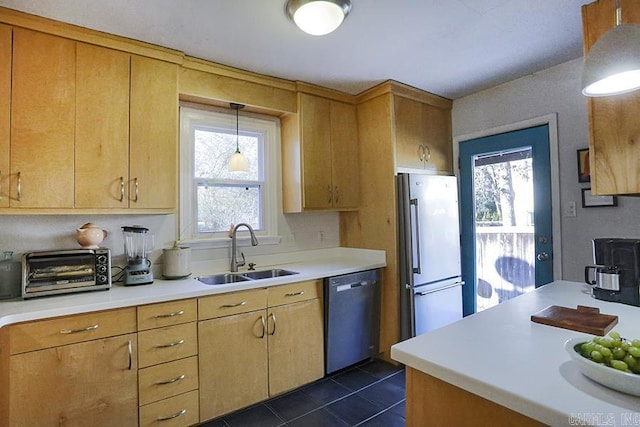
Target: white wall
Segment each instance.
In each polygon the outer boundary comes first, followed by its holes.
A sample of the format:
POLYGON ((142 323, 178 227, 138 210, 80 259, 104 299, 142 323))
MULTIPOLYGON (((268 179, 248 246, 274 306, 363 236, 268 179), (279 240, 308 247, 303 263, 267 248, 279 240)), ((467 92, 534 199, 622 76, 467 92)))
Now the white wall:
MULTIPOLYGON (((109 235, 100 246, 111 248, 114 264, 122 265, 124 248, 121 227, 125 225, 141 225, 147 227, 155 236, 156 245, 150 259, 157 267, 162 261, 162 249, 172 246, 176 238, 176 223, 174 215, 17 215, 0 215, 0 251, 12 250, 17 258, 25 252, 61 249, 76 249, 80 247, 75 239, 75 230, 87 222, 93 222, 108 231, 109 235)), ((273 245, 243 246, 241 249, 245 254, 249 263, 254 256, 323 248, 339 247, 339 218, 337 212, 321 213, 286 214, 280 217, 278 228, 283 241, 279 244, 273 245), (324 231, 324 240, 320 241, 318 237, 318 231, 324 231)), ((192 261, 230 259, 230 248, 221 249, 192 249, 192 261)))
POLYGON ((589 186, 577 182, 577 157, 576 150, 588 147, 588 125, 586 99, 581 95, 580 76, 583 59, 579 58, 507 83, 454 101, 452 117, 454 137, 478 132, 550 114, 557 113, 561 213, 570 201, 576 202, 577 214, 574 218, 561 215, 562 261, 562 279, 582 281, 584 266, 592 263, 591 240, 598 237, 640 237, 640 225, 637 220, 640 210, 640 198, 630 197, 618 197, 618 207, 594 208, 581 208, 581 189, 589 186))

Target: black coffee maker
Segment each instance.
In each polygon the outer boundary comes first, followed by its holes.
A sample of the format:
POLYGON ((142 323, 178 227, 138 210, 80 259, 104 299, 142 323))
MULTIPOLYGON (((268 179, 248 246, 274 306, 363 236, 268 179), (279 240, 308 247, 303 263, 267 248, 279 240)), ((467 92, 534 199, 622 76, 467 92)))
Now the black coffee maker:
POLYGON ((608 301, 640 306, 640 239, 608 238, 593 239, 594 266, 586 266, 585 271, 585 281, 589 284, 594 285, 593 296, 598 299, 608 301), (593 280, 589 274, 592 269, 594 271, 593 280))

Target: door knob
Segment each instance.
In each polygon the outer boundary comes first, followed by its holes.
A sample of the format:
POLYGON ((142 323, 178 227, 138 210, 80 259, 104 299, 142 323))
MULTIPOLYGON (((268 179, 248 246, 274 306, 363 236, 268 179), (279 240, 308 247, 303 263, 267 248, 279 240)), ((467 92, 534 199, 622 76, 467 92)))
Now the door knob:
POLYGON ((542 253, 538 253, 536 257, 538 261, 545 261, 549 259, 550 258, 548 253, 546 252, 540 252, 542 253))

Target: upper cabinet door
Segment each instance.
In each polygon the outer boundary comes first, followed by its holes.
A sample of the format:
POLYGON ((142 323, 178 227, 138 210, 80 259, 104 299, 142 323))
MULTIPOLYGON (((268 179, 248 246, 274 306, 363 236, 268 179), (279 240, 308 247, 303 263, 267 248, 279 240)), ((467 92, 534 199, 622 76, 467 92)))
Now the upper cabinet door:
MULTIPOLYGON (((640 169, 637 164, 640 157, 640 127, 637 119, 640 114, 640 90, 625 94, 595 98, 587 98, 590 126, 590 177, 592 193, 600 195, 629 194, 640 194, 640 169)), ((583 21, 584 50, 586 55, 598 38, 615 26, 615 0, 599 0, 582 7, 583 21)), ((621 0, 623 24, 640 24, 640 3, 634 0, 621 0)))
POLYGON ((301 150, 302 164, 303 205, 304 209, 328 209, 332 207, 332 193, 331 148, 330 107, 330 101, 327 99, 302 93, 299 98, 301 150))
POLYGON ((126 53, 82 43, 77 43, 76 124, 75 208, 128 208, 128 201, 125 188, 129 178, 129 81, 130 55, 126 53))
POLYGON ((340 209, 356 209, 359 203, 360 185, 359 149, 357 128, 356 107, 350 104, 331 100, 330 120, 331 124, 332 175, 333 185, 333 207, 340 209))
POLYGON ((9 207, 9 172, 10 136, 10 116, 11 94, 11 57, 12 31, 11 27, 4 25, 0 25, 0 64, 4 64, 0 69, 0 207, 9 207))
POLYGON ((400 96, 394 96, 394 111, 396 127, 396 160, 398 168, 421 169, 425 170, 443 172, 451 174, 453 170, 452 159, 451 124, 450 109, 438 107, 400 96))
POLYGON ((15 28, 13 38, 13 78, 11 114, 11 206, 29 208, 72 208, 74 204, 74 144, 75 122, 75 41, 23 29, 15 28))
POLYGON ((131 209, 175 209, 177 200, 178 110, 178 65, 144 57, 131 56, 130 120, 130 150, 129 201, 131 209))

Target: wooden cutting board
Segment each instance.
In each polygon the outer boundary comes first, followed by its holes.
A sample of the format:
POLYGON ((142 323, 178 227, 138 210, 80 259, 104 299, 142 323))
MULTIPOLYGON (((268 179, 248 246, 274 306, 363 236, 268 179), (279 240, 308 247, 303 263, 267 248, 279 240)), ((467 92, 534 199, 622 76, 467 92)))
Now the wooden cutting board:
POLYGON ((613 315, 601 314, 598 308, 578 305, 576 309, 560 306, 552 305, 530 316, 533 322, 596 335, 603 336, 607 334, 618 322, 618 316, 613 315))

